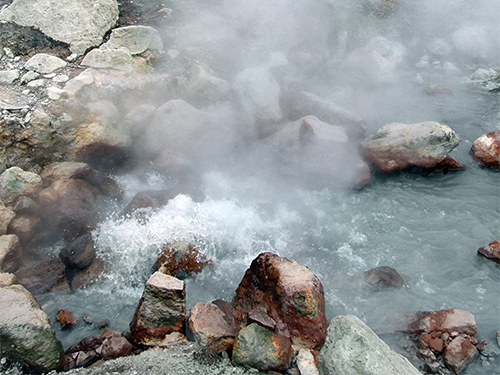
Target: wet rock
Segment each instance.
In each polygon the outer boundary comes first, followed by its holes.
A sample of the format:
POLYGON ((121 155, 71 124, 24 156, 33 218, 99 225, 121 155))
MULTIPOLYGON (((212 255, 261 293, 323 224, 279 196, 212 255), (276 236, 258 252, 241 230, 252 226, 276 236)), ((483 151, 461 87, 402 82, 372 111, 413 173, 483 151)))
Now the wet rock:
POLYGON ((500 263, 500 241, 496 240, 491 242, 487 245, 482 247, 477 250, 478 254, 482 255, 498 263, 500 263))
POLYGON ((9 208, 8 209, 0 198, 0 235, 3 235, 7 233, 7 230, 8 226, 12 220, 15 216, 15 212, 9 208))
POLYGON ((121 198, 123 192, 120 186, 116 180, 101 173, 92 169, 87 169, 75 173, 72 178, 84 180, 94 187, 103 195, 113 198, 121 198))
POLYGON ((473 86, 489 92, 500 92, 500 71, 491 68, 489 69, 478 68, 470 77, 470 84, 473 86))
POLYGON ((382 267, 377 267, 364 272, 366 286, 367 285, 371 290, 376 291, 389 288, 401 288, 406 286, 405 282, 401 275, 394 269, 390 267, 384 266, 380 266, 382 267))
POLYGON ((132 56, 129 50, 125 48, 102 48, 92 50, 86 55, 81 64, 81 65, 99 69, 112 69, 121 70, 127 72, 131 72, 133 68, 132 63, 132 56))
POLYGON ((457 146, 460 140, 454 131, 445 125, 430 121, 416 124, 399 124, 395 123, 386 125, 380 129, 373 135, 365 139, 361 144, 361 152, 369 164, 379 171, 388 173, 406 169, 411 167, 415 167, 424 169, 433 167, 444 160, 448 154, 457 146))
POLYGON ((81 162, 75 162, 69 161, 67 162, 60 162, 52 163, 46 166, 42 171, 40 175, 44 181, 44 184, 48 186, 49 185, 57 180, 68 179, 79 173, 82 173, 91 169, 89 165, 85 163, 81 162))
POLYGON ((86 234, 81 236, 72 242, 67 246, 61 250, 59 256, 65 265, 70 268, 83 269, 89 267, 95 258, 96 257, 96 253, 93 240, 91 234, 86 234))
POLYGON ((298 346, 312 349, 321 347, 325 336, 328 323, 325 316, 325 306, 323 288, 318 278, 307 268, 295 261, 287 258, 283 258, 271 253, 262 253, 254 260, 237 289, 236 294, 232 302, 236 313, 236 320, 238 325, 245 326, 248 313, 258 306, 265 308, 268 314, 276 323, 276 333, 290 338, 293 344, 298 346))
POLYGON ((78 271, 72 278, 70 284, 72 290, 83 289, 97 281, 102 275, 106 273, 106 268, 104 263, 101 258, 96 257, 89 266, 83 269, 78 271))
POLYGON ((264 307, 259 306, 249 311, 247 318, 247 324, 255 323, 260 325, 272 331, 276 328, 276 323, 268 314, 264 307))
POLYGON ((131 355, 133 347, 131 343, 124 337, 118 332, 109 330, 105 330, 101 335, 103 338, 103 342, 100 351, 103 360, 113 359, 125 356, 131 355))
POLYGON ((448 155, 449 156, 446 156, 444 160, 434 166, 434 167, 426 169, 426 172, 441 173, 446 174, 450 172, 454 172, 461 171, 466 169, 466 166, 458 161, 452 158, 448 155))
POLYGON ((199 302, 191 309, 189 319, 189 328, 197 342, 204 347, 218 354, 232 348, 236 336, 238 332, 235 325, 229 325, 222 310, 217 306, 213 304, 199 302))
POLYGON ((46 74, 51 73, 56 70, 63 68, 67 65, 67 62, 55 56, 43 53, 39 53, 32 56, 25 64, 24 69, 38 73, 42 74, 46 74))
POLYGON ((140 54, 149 49, 152 50, 163 50, 163 42, 158 32, 154 28, 147 26, 136 25, 134 26, 129 26, 117 28, 112 30, 110 38, 104 45, 103 48, 120 48, 122 47, 128 49, 132 55, 140 54))
POLYGON ((161 251, 155 266, 163 273, 176 277, 182 278, 188 275, 200 272, 212 262, 191 243, 180 241, 175 241, 164 246, 161 251))
POLYGON ((490 132, 476 139, 470 151, 473 159, 480 165, 487 168, 494 170, 500 170, 500 130, 496 131, 490 132))
POLYGON ((36 371, 45 372, 60 368, 64 361, 64 351, 61 342, 56 338, 48 317, 32 295, 22 285, 13 285, 0 288, 0 324, 0 347, 3 356, 15 361, 22 361, 36 371))
POLYGON ((7 204, 13 203, 19 196, 28 196, 36 193, 42 185, 43 182, 40 176, 34 173, 24 171, 18 167, 12 167, 5 170, 0 176, 0 198, 7 204))
POLYGON ((50 0, 16 0, 0 13, 0 19, 6 21, 13 22, 19 25, 33 27, 40 30, 46 35, 58 41, 70 44, 71 51, 81 55, 89 48, 100 44, 104 35, 116 22, 118 18, 118 6, 116 0, 106 0, 100 1, 99 6, 93 6, 92 1, 88 0, 79 1, 73 0, 54 1, 50 0))
POLYGON ((50 186, 39 193, 39 202, 43 209, 42 213, 47 223, 54 234, 59 235, 68 240, 72 240, 92 230, 97 225, 97 204, 98 192, 85 181, 78 179, 70 179, 68 180, 59 180, 54 182, 50 186))
POLYGON ((22 255, 22 248, 19 240, 17 236, 13 234, 0 236, 0 272, 15 272, 19 267, 22 255))
POLYGON ((292 350, 290 341, 285 337, 276 334, 263 327, 256 324, 251 324, 240 330, 233 351, 233 363, 237 365, 253 367, 263 371, 275 370, 280 371, 286 370, 290 365, 292 350))
POLYGON ((355 375, 416 375, 421 374, 407 359, 391 350, 371 329, 355 316, 338 316, 330 322, 324 345, 321 349, 318 356, 318 367, 321 375, 332 374, 355 375))
POLYGON ((135 313, 133 320, 130 325, 132 336, 135 344, 154 346, 158 342, 162 340, 166 335, 174 331, 181 332, 184 330, 184 324, 186 312, 186 299, 185 286, 183 282, 171 276, 156 272, 151 276, 147 282, 140 301, 135 313))
POLYGON ((20 76, 20 71, 17 69, 12 69, 14 70, 10 70, 0 71, 0 83, 7 84, 11 84, 15 82, 20 76))
POLYGON ((136 194, 133 198, 131 202, 124 208, 123 213, 125 214, 129 214, 141 208, 148 208, 157 209, 163 206, 167 205, 169 200, 175 197, 171 191, 165 190, 149 190, 145 191, 142 191, 136 194))
POLYGON ((66 350, 65 354, 66 358, 66 363, 65 370, 80 367, 85 367, 90 365, 101 359, 101 356, 98 352, 103 342, 103 338, 100 336, 92 336, 83 339, 66 350))
POLYGON ((374 15, 380 18, 385 18, 389 17, 394 14, 400 4, 400 0, 363 0, 362 3, 363 8, 369 13, 374 15))
POLYGON ((472 336, 477 332, 477 328, 474 316, 469 312, 465 310, 455 309, 445 309, 447 310, 429 311, 424 311, 414 312, 407 314, 407 319, 402 331, 413 333, 417 333, 437 331, 444 332, 462 332, 472 336))
POLYGON ((18 283, 17 277, 13 274, 12 273, 0 272, 0 287, 10 286, 18 283))
POLYGON ((452 340, 450 344, 448 344, 444 353, 444 358, 447 365, 449 367, 457 374, 461 373, 468 365, 476 359, 479 353, 475 346, 467 339, 462 336, 458 336, 452 340))
POLYGON ((419 343, 423 342, 424 343, 434 352, 438 353, 442 353, 444 349, 445 345, 445 343, 441 337, 433 334, 432 335, 426 332, 424 332, 420 335, 419 339, 419 343))
POLYGON ((300 372, 300 375, 319 375, 319 372, 314 354, 310 350, 301 348, 297 355, 296 360, 297 366, 300 372))
POLYGON ((77 321, 72 312, 66 309, 59 309, 56 315, 56 319, 59 323, 63 329, 68 328, 75 325, 77 321))
POLYGON ((16 235, 19 239, 22 244, 28 244, 32 240, 36 233, 38 227, 41 221, 39 217, 32 215, 25 215, 21 214, 16 216, 10 223, 8 229, 8 233, 16 235))

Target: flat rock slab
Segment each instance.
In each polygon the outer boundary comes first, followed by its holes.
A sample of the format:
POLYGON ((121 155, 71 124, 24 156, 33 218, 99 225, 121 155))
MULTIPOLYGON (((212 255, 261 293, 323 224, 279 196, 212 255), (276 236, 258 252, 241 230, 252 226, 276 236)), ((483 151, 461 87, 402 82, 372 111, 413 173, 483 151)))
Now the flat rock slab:
POLYGON ((65 61, 55 56, 43 53, 39 53, 31 57, 26 63, 24 67, 26 70, 30 70, 42 74, 48 74, 58 69, 65 67, 67 64, 65 61))

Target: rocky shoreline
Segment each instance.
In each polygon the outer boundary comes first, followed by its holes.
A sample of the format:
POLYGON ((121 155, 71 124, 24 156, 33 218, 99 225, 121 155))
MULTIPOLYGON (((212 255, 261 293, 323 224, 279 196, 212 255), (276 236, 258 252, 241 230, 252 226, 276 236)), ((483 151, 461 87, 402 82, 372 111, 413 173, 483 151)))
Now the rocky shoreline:
MULTIPOLYGON (((296 261, 263 252, 251 263, 232 300, 200 303, 187 312, 184 279, 212 265, 211 261, 191 243, 165 243, 127 333, 105 330, 99 335, 86 338, 65 351, 36 299, 48 291, 66 293, 84 288, 106 273, 106 265, 96 252, 92 235, 112 201, 125 206, 121 215, 141 215, 141 210, 162 207, 180 193, 204 200, 198 173, 212 159, 226 162, 226 148, 251 144, 260 149, 265 164, 279 165, 279 177, 284 183, 313 189, 334 188, 350 190, 368 188, 371 180, 384 173, 461 173, 467 166, 449 155, 461 140, 451 127, 434 121, 406 124, 392 122, 367 137, 367 123, 359 116, 305 89, 297 89, 284 78, 294 62, 277 53, 267 65, 245 69, 230 76, 201 60, 204 50, 186 50, 174 41, 183 2, 166 4, 154 1, 100 0, 95 7, 88 1, 66 0, 58 7, 50 0, 0 0, 0 311, 0 369, 6 374, 65 371, 69 374, 138 373, 165 374, 205 374, 280 373, 309 375, 322 374, 384 374, 461 373, 483 350, 487 342, 473 337, 478 332, 473 315, 458 309, 412 312, 402 329, 416 342, 415 354, 422 365, 420 371, 404 357, 394 352, 355 316, 337 316, 329 323, 326 318, 323 286, 317 276, 296 261), (133 168, 152 168, 172 177, 173 185, 162 191, 143 191, 126 203, 116 176, 133 168), (237 107, 242 131, 237 133, 213 113, 213 107, 224 100, 237 107), (48 256, 41 248, 55 243, 62 244, 58 257, 48 256), (206 142, 220 146, 208 154, 202 151, 206 142), (75 32, 72 17, 80 18, 75 32), (28 367, 15 365, 18 360, 28 367)), ((390 82, 399 69, 405 46, 377 36, 349 56, 352 67, 376 53, 381 72, 376 81, 390 82)), ((479 165, 494 172, 500 170, 500 130, 480 135, 470 149, 471 158, 479 165)), ((408 286, 395 269, 381 266, 365 272, 366 287, 371 291, 408 286)), ((500 85, 500 73, 493 68, 478 67, 467 82, 495 95, 500 85)), ((365 0, 364 16, 383 21, 397 9, 397 1, 377 3, 365 0)), ((479 254, 499 263, 500 256, 498 240, 478 249, 479 254)), ((70 330, 75 319, 68 310, 61 309, 57 321, 70 330)), ((448 95, 448 89, 427 87, 428 95, 448 95)))

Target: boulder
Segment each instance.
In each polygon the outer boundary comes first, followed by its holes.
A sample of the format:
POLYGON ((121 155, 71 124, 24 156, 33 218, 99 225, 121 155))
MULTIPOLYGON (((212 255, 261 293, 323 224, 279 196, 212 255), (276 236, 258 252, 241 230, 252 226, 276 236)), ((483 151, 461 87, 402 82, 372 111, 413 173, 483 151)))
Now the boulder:
POLYGON ((68 245, 60 251, 59 256, 65 265, 70 268, 81 269, 79 270, 89 267, 96 257, 96 253, 93 239, 91 234, 86 234, 79 237, 68 245))
POLYGON ((43 74, 48 74, 53 72, 58 69, 64 68, 67 64, 67 62, 55 56, 44 53, 39 53, 32 56, 25 64, 24 69, 38 73, 43 74))
POLYGON ((191 309, 189 317, 189 328, 194 337, 196 342, 209 350, 218 354, 231 348, 234 344, 235 338, 238 333, 236 326, 228 323, 222 310, 214 304, 199 302, 191 309))
POLYGON ((391 350, 369 327, 356 317, 347 315, 334 317, 329 326, 324 345, 320 350, 317 361, 320 374, 325 375, 331 374, 354 375, 419 375, 420 373, 407 359, 391 350))
POLYGON ((77 179, 81 179, 87 182, 98 190, 101 194, 112 198, 121 199, 122 194, 122 190, 120 186, 117 181, 112 178, 105 175, 104 174, 92 169, 87 169, 75 173, 71 178, 77 179))
POLYGON ((113 359, 125 356, 131 355, 133 347, 131 343, 119 332, 113 331, 106 329, 101 335, 103 342, 100 351, 102 358, 105 360, 113 359))
POLYGON ((411 333, 417 333, 437 331, 444 332, 452 332, 454 331, 472 336, 477 332, 477 328, 474 316, 469 312, 465 310, 455 309, 444 309, 446 310, 430 311, 420 311, 407 314, 405 326, 403 327, 403 331, 411 333))
POLYGON ((6 207, 1 199, 0 200, 0 236, 6 234, 7 232, 8 226, 12 220, 15 216, 15 212, 9 208, 6 207))
POLYGON ((384 266, 380 266, 382 267, 377 267, 364 272, 366 286, 374 291, 391 288, 401 288, 406 286, 405 282, 401 275, 394 269, 390 267, 384 266))
POLYGON ((129 50, 125 48, 106 48, 102 47, 98 49, 94 49, 87 54, 81 63, 81 65, 98 69, 115 69, 130 73, 133 69, 132 62, 132 56, 129 50))
POLYGON ((444 354, 444 358, 447 365, 449 367, 457 374, 461 373, 466 367, 478 357, 479 353, 475 346, 472 344, 470 340, 462 336, 457 336, 447 345, 444 354))
POLYGON ((15 272, 19 267, 22 255, 22 248, 19 240, 17 236, 13 234, 0 236, 0 272, 15 272))
POLYGON ((500 170, 500 130, 496 131, 490 132, 476 139, 471 148, 470 152, 474 160, 480 165, 487 168, 494 170, 500 170))
POLYGON ((314 349, 320 348, 323 342, 328 324, 325 315, 325 305, 323 288, 321 282, 311 271, 294 260, 280 257, 271 253, 261 253, 251 264, 250 268, 246 272, 237 290, 232 302, 236 313, 236 322, 241 328, 247 324, 247 316, 255 308, 261 306, 266 309, 267 313, 276 323, 275 333, 290 338, 293 344, 302 347, 314 349))
POLYGON ((153 346, 164 338, 168 334, 175 331, 179 332, 183 332, 186 313, 186 295, 184 282, 171 276, 166 275, 156 271, 147 282, 133 319, 130 325, 132 336, 135 344, 153 346))
POLYGON ((197 104, 206 104, 213 103, 222 98, 228 93, 230 87, 227 82, 219 78, 215 77, 213 73, 201 65, 197 64, 193 64, 189 70, 190 77, 188 82, 186 96, 197 104))
POLYGON ((482 255, 498 263, 500 263, 500 241, 496 240, 491 242, 487 245, 482 247, 477 250, 478 254, 482 255))
POLYGON ((64 362, 64 352, 62 344, 55 336, 55 331, 51 328, 49 318, 31 294, 21 285, 13 285, 0 288, 0 324, 0 348, 3 355, 15 361, 22 361, 36 371, 45 372, 61 368, 64 362))
POLYGON ((388 173, 406 169, 412 167, 416 167, 422 169, 432 168, 444 160, 449 153, 457 146, 460 140, 457 134, 447 126, 436 122, 429 121, 415 124, 403 124, 395 123, 384 126, 373 135, 365 139, 361 144, 361 152, 369 164, 379 171, 388 173))
POLYGON ((89 48, 101 44, 104 36, 118 20, 118 5, 116 0, 102 0, 97 5, 91 0, 16 0, 0 13, 0 20, 16 23, 21 26, 34 27, 55 40, 69 44, 72 52, 82 55, 89 48))
POLYGON ((19 196, 28 196, 36 193, 41 187, 43 182, 40 176, 34 173, 24 171, 18 167, 12 167, 5 170, 0 176, 0 198, 7 204, 13 203, 19 196))
POLYGON ((234 364, 256 368, 262 371, 271 371, 269 370, 284 371, 290 366, 292 351, 290 340, 283 336, 274 333, 265 328, 254 323, 247 326, 240 330, 236 342, 234 346, 232 359, 234 364))
POLYGON ((10 286, 18 283, 17 277, 13 274, 10 273, 0 272, 0 287, 10 286))
POLYGON ((194 244, 182 241, 176 241, 163 246, 155 265, 161 272, 175 277, 182 278, 194 273, 201 272, 203 268, 213 263, 210 259, 196 248, 194 244))
POLYGON ((36 233, 38 227, 41 221, 39 217, 34 215, 25 215, 21 214, 16 216, 10 223, 8 229, 8 233, 16 235, 19 239, 22 244, 28 244, 32 240, 36 233))
POLYGON ((103 48, 125 48, 129 50, 132 55, 137 55, 142 53, 149 49, 150 50, 163 50, 163 42, 158 32, 153 28, 149 26, 135 25, 133 26, 127 26, 113 29, 109 39, 103 46, 103 48))
POLYGON ((59 323, 63 329, 66 328, 70 327, 75 325, 77 321, 72 312, 66 309, 59 309, 56 315, 56 319, 59 323))

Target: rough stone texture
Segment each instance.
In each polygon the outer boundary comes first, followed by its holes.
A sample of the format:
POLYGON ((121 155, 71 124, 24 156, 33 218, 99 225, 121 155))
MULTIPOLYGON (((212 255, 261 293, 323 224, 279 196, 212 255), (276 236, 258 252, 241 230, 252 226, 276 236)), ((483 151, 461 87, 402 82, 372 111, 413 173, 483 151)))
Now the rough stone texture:
POLYGON ((406 332, 417 333, 437 331, 446 332, 462 332, 472 336, 477 332, 477 328, 474 316, 469 312, 465 310, 455 309, 445 309, 447 310, 413 312, 407 315, 406 323, 403 329, 406 332))
POLYGON ((7 84, 11 84, 15 82, 20 76, 20 71, 17 69, 12 69, 14 70, 0 71, 0 83, 7 84))
POLYGON ((104 44, 102 48, 120 48, 122 47, 128 49, 132 55, 140 54, 149 49, 154 50, 163 50, 163 43, 160 36, 156 30, 149 26, 142 26, 138 25, 136 26, 129 26, 113 29, 109 41, 104 44))
POLYGON ((8 229, 8 233, 15 234, 23 245, 27 244, 32 240, 41 221, 39 217, 32 215, 25 215, 21 214, 16 216, 9 225, 8 229))
POLYGON ((0 272, 15 272, 19 268, 19 264, 22 256, 22 248, 19 240, 17 236, 12 234, 0 236, 0 272))
POLYGON ((51 73, 56 70, 65 67, 67 64, 67 62, 55 56, 43 53, 39 53, 31 57, 25 64, 24 69, 34 71, 41 74, 46 74, 51 73))
POLYGON ((236 336, 238 332, 235 325, 230 325, 225 318, 224 312, 214 304, 199 302, 191 309, 189 319, 189 328, 197 342, 211 351, 219 353, 232 348, 236 336))
POLYGON ((18 283, 17 277, 13 274, 10 273, 0 272, 0 287, 10 286, 18 283))
POLYGON ((495 170, 500 170, 500 130, 496 130, 498 131, 490 132, 476 139, 471 148, 470 152, 473 158, 479 165, 495 170))
POLYGON ((12 220, 15 216, 15 212, 10 209, 6 207, 2 200, 0 198, 0 235, 3 235, 7 233, 7 230, 8 226, 12 220))
POLYGON ((89 170, 90 170, 90 166, 88 164, 81 162, 70 162, 60 162, 52 163, 48 165, 44 168, 40 174, 44 182, 47 186, 56 181, 62 179, 68 179, 74 176, 75 174, 89 170))
POLYGON ((297 366, 300 372, 300 375, 319 375, 319 372, 314 354, 310 350, 306 349, 300 349, 298 354, 296 358, 297 366))
POLYGON ((410 167, 415 167, 424 169, 431 168, 443 161, 446 157, 458 144, 460 140, 456 133, 447 126, 436 122, 429 121, 415 124, 401 124, 395 123, 384 126, 373 135, 365 139, 361 144, 361 152, 369 164, 379 171, 388 173, 406 169, 410 167))
POLYGON ((67 246, 60 251, 59 256, 63 262, 66 266, 71 268, 82 269, 86 268, 91 265, 96 256, 94 244, 91 234, 86 234, 81 236, 72 242, 67 246))
POLYGON ((54 40, 70 44, 71 51, 81 55, 89 48, 100 44, 104 35, 116 22, 118 18, 118 5, 116 0, 102 0, 97 3, 91 0, 16 0, 0 14, 0 20, 12 22, 22 26, 30 26, 35 27, 54 40))
POLYGON ((30 198, 25 196, 21 196, 16 200, 14 206, 13 204, 13 209, 16 214, 27 215, 35 215, 39 212, 40 208, 39 204, 37 202, 30 198))
POLYGON ((456 336, 447 346, 444 353, 444 358, 447 365, 457 374, 461 373, 468 365, 478 357, 479 353, 475 346, 468 339, 461 336, 456 336))
POLYGON ((48 317, 30 293, 19 284, 0 288, 0 324, 0 347, 2 355, 14 360, 21 360, 37 371, 48 371, 60 368, 64 360, 64 352, 62 344, 56 338, 48 317))
POLYGON ((478 254, 482 255, 498 263, 500 263, 500 241, 496 240, 491 242, 487 245, 482 247, 477 250, 478 254))
POLYGON ((286 370, 290 365, 292 350, 290 341, 286 338, 276 334, 254 323, 241 329, 238 335, 233 351, 233 355, 232 359, 234 364, 256 368, 262 371, 267 371, 271 370, 282 371, 286 370))
POLYGON ((174 331, 183 332, 186 312, 186 299, 185 286, 183 282, 171 276, 166 275, 156 271, 147 282, 140 301, 135 313, 133 320, 130 325, 133 339, 136 344, 149 345, 155 345, 155 342, 161 341, 166 335, 174 331))
POLYGON ((338 316, 331 321, 324 345, 318 354, 318 367, 321 375, 337 374, 348 375, 419 375, 420 373, 407 359, 391 350, 372 330, 356 317, 349 316, 338 316))
POLYGON ((63 329, 66 328, 70 327, 75 325, 77 321, 72 312, 66 309, 59 309, 56 315, 56 319, 59 323, 63 329))
POLYGON ((81 179, 87 182, 98 190, 101 194, 109 197, 114 198, 120 199, 123 193, 121 188, 117 181, 112 178, 92 169, 83 170, 74 174, 73 178, 77 179, 81 179))
POLYGON ((125 48, 99 48, 91 51, 86 55, 81 64, 81 65, 93 68, 106 69, 112 69, 121 70, 127 72, 132 72, 132 56, 129 50, 125 48))
POLYGON ((131 355, 133 347, 131 343, 124 337, 118 332, 109 330, 105 330, 100 336, 103 337, 103 341, 100 352, 103 359, 106 360, 112 359, 125 356, 131 355))
POLYGON ((236 312, 236 320, 238 325, 245 327, 248 313, 258 306, 265 308, 268 314, 276 323, 276 333, 290 338, 293 344, 308 348, 320 348, 323 342, 328 324, 325 315, 325 305, 323 288, 321 282, 311 271, 294 260, 283 258, 271 253, 262 253, 254 260, 237 289, 233 301, 233 305, 236 312))
POLYGON ((180 278, 186 277, 188 275, 200 272, 213 262, 209 259, 192 244, 184 241, 176 241, 163 246, 155 266, 162 272, 168 275, 180 278))
POLYGON ((36 193, 42 185, 42 180, 40 176, 34 173, 24 171, 18 167, 12 167, 5 170, 0 176, 0 198, 7 204, 13 203, 17 198, 24 195, 27 196, 36 193))
POLYGON ((400 274, 396 270, 390 267, 382 266, 381 267, 377 267, 364 272, 365 280, 366 285, 371 289, 375 291, 390 288, 403 288, 406 284, 404 280, 400 274))

